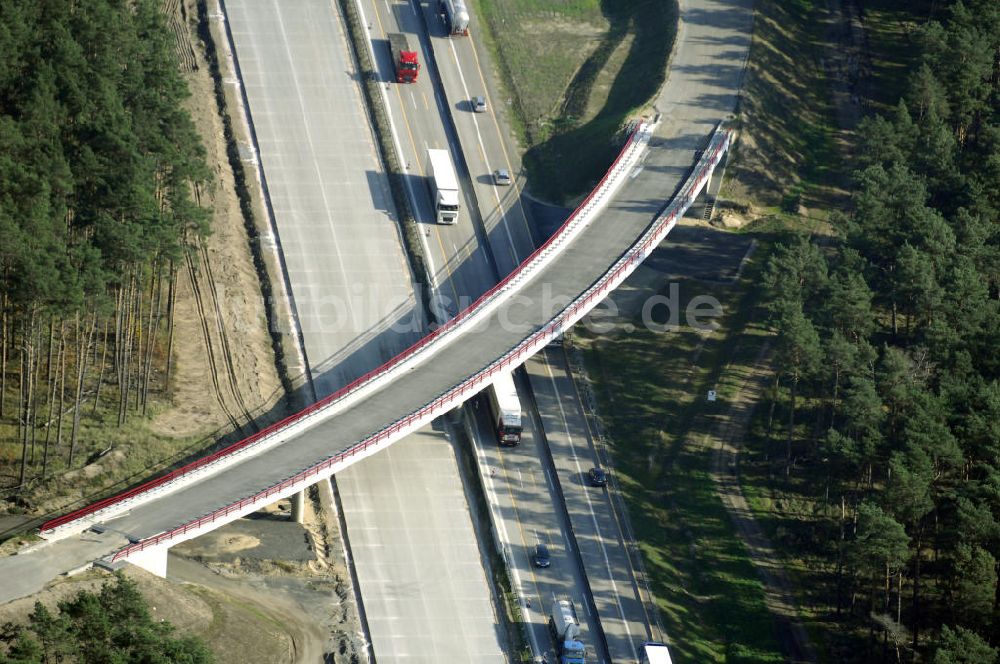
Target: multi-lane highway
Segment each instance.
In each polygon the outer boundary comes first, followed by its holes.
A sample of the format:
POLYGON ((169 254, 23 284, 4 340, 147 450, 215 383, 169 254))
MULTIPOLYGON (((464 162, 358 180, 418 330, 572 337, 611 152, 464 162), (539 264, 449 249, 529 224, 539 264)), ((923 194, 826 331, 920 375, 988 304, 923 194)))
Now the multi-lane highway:
POLYGON ((381 661, 502 663, 506 661, 477 539, 471 525, 470 502, 461 478, 452 437, 447 435, 443 419, 359 465, 364 472, 341 473, 336 477, 349 527, 351 549, 361 588, 375 656, 381 661))
POLYGON ((370 42, 385 89, 385 94, 403 163, 409 165, 408 190, 415 202, 417 220, 423 227, 435 282, 441 296, 454 301, 476 297, 495 282, 497 272, 505 275, 533 250, 532 230, 518 195, 523 185, 511 154, 508 133, 502 130, 497 107, 487 88, 486 79, 474 42, 475 36, 448 38, 436 10, 436 3, 403 2, 391 4, 385 0, 361 0, 362 14, 369 27, 370 42), (459 221, 455 226, 440 226, 432 222, 434 217, 426 187, 426 152, 428 148, 448 149, 465 184, 459 221), (411 47, 418 51, 422 69, 415 84, 395 85, 387 35, 394 32, 406 33, 411 47), (496 186, 490 174, 497 168, 506 168, 515 175, 513 186, 496 186), (471 96, 487 96, 487 112, 473 113, 471 96))
POLYGON ((651 626, 656 624, 643 602, 609 494, 613 487, 606 488, 591 486, 587 473, 596 463, 597 456, 590 430, 562 349, 552 349, 534 357, 525 365, 553 462, 553 471, 558 483, 578 552, 587 576, 588 586, 612 661, 638 661, 637 645, 653 636, 651 626))
MULTIPOLYGON (((286 265, 293 300, 302 328, 302 340, 316 395, 321 398, 389 358, 415 339, 423 319, 415 317, 412 284, 399 239, 397 218, 364 109, 342 17, 333 2, 269 3, 229 0, 226 8, 286 265)), ((404 441, 393 451, 340 474, 338 481, 374 649, 386 661, 406 657, 421 661, 499 661, 502 649, 493 626, 489 589, 475 546, 476 539, 449 443, 440 432, 427 430, 404 441), (412 518, 422 504, 423 518, 412 518)), ((465 196, 463 220, 455 227, 436 226, 423 180, 424 158, 403 150, 403 160, 411 165, 406 184, 422 226, 438 293, 447 297, 453 314, 462 294, 473 299, 494 284, 492 265, 473 224, 476 198, 465 196)), ((385 92, 404 146, 419 139, 422 149, 445 146, 461 162, 461 151, 442 119, 441 97, 426 69, 417 86, 390 85, 385 92)), ((410 22, 414 44, 423 30, 416 12, 400 12, 384 18, 374 3, 365 9, 375 24, 410 22)), ((386 80, 393 80, 387 45, 374 38, 371 46, 386 80)))
POLYGON ((554 654, 547 622, 553 599, 570 599, 576 607, 582 628, 582 638, 594 656, 593 661, 608 661, 596 615, 591 606, 585 573, 579 564, 578 550, 565 514, 561 508, 562 497, 549 456, 540 422, 533 417, 527 382, 518 379, 517 384, 526 416, 521 444, 515 448, 499 448, 485 397, 468 415, 467 424, 475 445, 483 484, 499 540, 504 547, 507 566, 529 631, 532 650, 535 655, 554 654), (546 544, 551 557, 550 567, 537 568, 532 557, 536 544, 546 544))
MULTIPOLYGON (((411 184, 426 176, 421 155, 428 148, 448 148, 460 170, 468 166, 464 201, 467 207, 458 226, 444 227, 431 224, 434 214, 423 186, 408 186, 419 220, 424 226, 438 295, 454 301, 469 300, 493 284, 495 276, 506 274, 533 250, 532 230, 518 193, 523 185, 507 144, 510 132, 502 130, 493 85, 488 85, 476 47, 475 31, 468 37, 447 38, 434 5, 392 4, 374 1, 362 3, 382 81, 392 81, 393 68, 386 38, 390 32, 404 32, 424 66, 417 84, 385 85, 385 97, 396 133, 396 143, 410 168, 411 184), (505 168, 516 175, 513 187, 497 187, 490 176, 495 168, 505 168), (488 112, 473 113, 471 97, 486 95, 488 112)), ((533 653, 552 653, 546 621, 554 597, 573 598, 592 645, 603 662, 606 656, 571 532, 559 508, 561 497, 545 461, 544 439, 529 424, 522 449, 501 456, 487 429, 473 429, 483 454, 494 460, 490 501, 497 501, 495 514, 531 635, 533 653), (553 568, 539 572, 530 564, 530 548, 539 542, 553 543, 553 568)), ((432 472, 400 466, 391 456, 380 464, 359 464, 339 475, 351 540, 382 528, 394 533, 414 555, 413 568, 429 557, 429 566, 442 558, 423 524, 411 529, 395 525, 396 516, 388 512, 374 513, 357 533, 351 505, 366 505, 372 500, 362 488, 380 480, 381 475, 404 473, 409 482, 382 486, 392 503, 407 504, 420 499, 419 487, 434 482, 433 474, 447 471, 447 463, 427 466, 432 472)), ((393 553, 367 549, 369 560, 359 566, 359 580, 366 595, 393 578, 399 584, 424 584, 406 573, 413 569, 395 566, 393 553)), ((397 633, 429 633, 420 615, 413 615, 409 626, 396 618, 393 631, 370 620, 376 652, 401 654, 392 649, 410 642, 397 633)), ((408 438, 396 446, 406 451, 417 445, 408 438)), ((420 602, 410 602, 411 614, 419 614, 420 602)), ((451 592, 450 585, 439 590, 443 597, 451 592)))

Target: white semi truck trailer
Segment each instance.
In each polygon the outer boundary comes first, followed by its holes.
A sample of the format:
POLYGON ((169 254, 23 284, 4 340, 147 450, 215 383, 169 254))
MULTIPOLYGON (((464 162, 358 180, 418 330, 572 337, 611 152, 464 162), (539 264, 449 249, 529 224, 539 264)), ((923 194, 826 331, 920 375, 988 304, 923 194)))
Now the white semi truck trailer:
POLYGON ((463 35, 467 36, 469 31, 469 13, 464 0, 441 0, 440 4, 441 12, 444 18, 449 34, 456 35, 463 35))
POLYGON ((554 596, 551 610, 550 625, 556 644, 556 650, 559 657, 559 664, 585 664, 585 646, 579 639, 581 632, 580 627, 573 604, 570 600, 556 600, 554 596))
POLYGON ((441 149, 428 149, 428 161, 426 171, 431 197, 434 203, 437 222, 443 224, 457 224, 459 209, 459 194, 457 176, 449 152, 441 149))

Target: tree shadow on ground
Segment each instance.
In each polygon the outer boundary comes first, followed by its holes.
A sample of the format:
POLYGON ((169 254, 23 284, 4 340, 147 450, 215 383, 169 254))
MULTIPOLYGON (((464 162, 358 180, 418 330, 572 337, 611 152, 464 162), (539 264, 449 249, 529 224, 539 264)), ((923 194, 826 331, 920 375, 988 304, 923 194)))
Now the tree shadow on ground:
POLYGON ((620 150, 624 122, 628 115, 650 101, 665 81, 667 59, 673 45, 676 23, 676 10, 673 4, 650 0, 602 0, 601 8, 610 25, 610 29, 597 48, 579 69, 567 89, 558 119, 553 120, 554 133, 527 151, 524 161, 529 173, 545 173, 545 178, 532 178, 532 192, 545 200, 563 202, 593 188, 620 150), (606 101, 595 117, 580 125, 578 119, 585 110, 597 79, 614 52, 630 34, 634 36, 627 55, 610 88, 606 101))

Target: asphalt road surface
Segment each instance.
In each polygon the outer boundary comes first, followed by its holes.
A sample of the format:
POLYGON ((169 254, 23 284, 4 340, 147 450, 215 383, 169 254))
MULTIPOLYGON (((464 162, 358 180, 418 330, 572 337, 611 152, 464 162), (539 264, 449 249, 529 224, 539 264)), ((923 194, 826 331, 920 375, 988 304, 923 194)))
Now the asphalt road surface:
POLYGON ((449 151, 461 184, 466 177, 458 139, 446 122, 447 102, 434 82, 422 20, 410 3, 389 4, 383 0, 361 0, 362 15, 368 26, 371 47, 383 86, 382 90, 396 138, 401 161, 407 165, 405 183, 417 221, 421 228, 434 290, 441 298, 450 317, 463 308, 461 302, 469 303, 491 287, 495 281, 491 258, 481 242, 481 233, 471 212, 477 205, 468 187, 461 188, 459 221, 453 225, 437 225, 428 183, 427 149, 444 149, 449 151), (396 84, 387 35, 394 32, 406 34, 411 49, 417 50, 421 66, 417 82, 409 84, 396 84))
POLYGON ((90 531, 51 543, 42 542, 33 545, 29 552, 0 559, 0 604, 38 592, 53 578, 71 571, 90 561, 96 560, 128 544, 126 537, 113 529, 99 535, 90 531))
POLYGON ((536 355, 525 365, 539 411, 569 519, 612 661, 638 661, 637 644, 652 637, 648 627, 652 622, 640 597, 628 554, 606 488, 591 486, 587 474, 598 462, 586 420, 561 349, 552 349, 536 355))
POLYGON ((494 256, 499 276, 505 276, 533 251, 535 243, 529 212, 522 204, 521 193, 525 183, 516 145, 507 118, 509 108, 490 72, 488 56, 479 39, 478 22, 473 12, 469 36, 449 37, 435 2, 419 4, 434 58, 433 62, 447 98, 447 111, 459 137, 486 238, 494 256), (513 177, 512 186, 497 186, 491 174, 498 169, 507 169, 513 177), (477 113, 472 110, 471 97, 484 96, 487 102, 487 112, 477 113))

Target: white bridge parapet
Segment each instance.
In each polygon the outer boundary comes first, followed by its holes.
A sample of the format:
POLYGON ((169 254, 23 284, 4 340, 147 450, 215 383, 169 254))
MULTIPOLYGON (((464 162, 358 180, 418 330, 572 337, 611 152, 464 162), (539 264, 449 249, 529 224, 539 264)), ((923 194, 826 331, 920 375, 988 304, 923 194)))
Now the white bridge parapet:
MULTIPOLYGON (((342 451, 332 455, 270 487, 172 529, 127 546, 113 555, 113 560, 131 560, 158 573, 160 553, 175 544, 197 536, 297 492, 382 449, 467 400, 491 382, 497 373, 515 368, 580 319, 629 276, 651 252, 662 241, 695 200, 731 143, 731 132, 721 126, 714 131, 698 163, 676 195, 644 233, 606 273, 551 320, 478 373, 431 399, 428 404, 342 451)), ((136 489, 44 525, 41 533, 49 540, 72 534, 130 509, 134 505, 164 496, 198 479, 283 442, 357 404, 400 373, 414 370, 489 316, 566 247, 600 212, 644 153, 655 124, 639 124, 608 174, 554 237, 522 263, 521 267, 449 322, 373 372, 313 406, 230 448, 136 489)))

